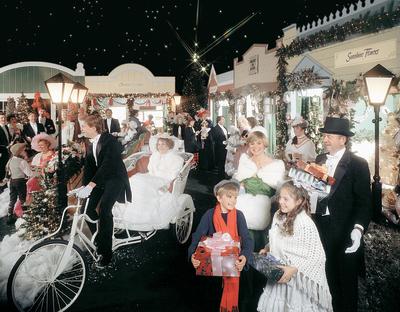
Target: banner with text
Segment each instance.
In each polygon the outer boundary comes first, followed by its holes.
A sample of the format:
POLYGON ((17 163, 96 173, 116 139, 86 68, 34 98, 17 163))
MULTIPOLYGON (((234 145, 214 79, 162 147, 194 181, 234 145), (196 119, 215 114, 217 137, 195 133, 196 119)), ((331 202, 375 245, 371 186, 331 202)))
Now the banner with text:
POLYGON ((365 64, 382 60, 387 60, 392 59, 396 57, 396 39, 384 41, 372 43, 366 46, 351 49, 335 53, 335 68, 339 68, 348 66, 352 66, 361 64, 365 64))

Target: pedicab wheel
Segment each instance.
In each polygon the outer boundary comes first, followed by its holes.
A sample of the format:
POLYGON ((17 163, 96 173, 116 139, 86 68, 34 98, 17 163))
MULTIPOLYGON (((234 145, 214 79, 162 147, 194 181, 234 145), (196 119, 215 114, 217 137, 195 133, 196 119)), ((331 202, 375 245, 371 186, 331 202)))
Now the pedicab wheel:
POLYGON ((21 256, 13 267, 8 280, 7 289, 7 295, 9 303, 13 305, 17 311, 65 311, 75 302, 82 290, 85 282, 87 267, 82 251, 74 244, 63 271, 58 276, 54 278, 55 273, 60 264, 67 247, 68 242, 63 240, 50 240, 41 242, 32 248, 28 253, 21 256))
POLYGON ((189 212, 187 212, 191 209, 187 207, 184 211, 185 214, 180 218, 178 218, 173 226, 174 226, 175 233, 177 240, 180 244, 185 244, 190 236, 193 223, 193 211, 189 212))

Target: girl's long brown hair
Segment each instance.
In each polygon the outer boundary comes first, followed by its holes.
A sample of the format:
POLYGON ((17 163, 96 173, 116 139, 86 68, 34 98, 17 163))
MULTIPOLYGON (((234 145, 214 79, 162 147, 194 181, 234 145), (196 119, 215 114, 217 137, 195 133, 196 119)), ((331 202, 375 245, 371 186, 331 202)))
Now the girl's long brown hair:
POLYGON ((311 209, 310 205, 310 201, 309 196, 306 190, 302 187, 298 187, 294 185, 293 181, 290 181, 283 184, 280 190, 280 193, 284 189, 286 189, 295 201, 301 200, 301 202, 295 209, 288 213, 284 213, 279 210, 277 212, 277 218, 280 220, 284 220, 281 230, 283 234, 288 235, 293 235, 293 229, 294 221, 297 215, 304 210, 309 216, 311 209))

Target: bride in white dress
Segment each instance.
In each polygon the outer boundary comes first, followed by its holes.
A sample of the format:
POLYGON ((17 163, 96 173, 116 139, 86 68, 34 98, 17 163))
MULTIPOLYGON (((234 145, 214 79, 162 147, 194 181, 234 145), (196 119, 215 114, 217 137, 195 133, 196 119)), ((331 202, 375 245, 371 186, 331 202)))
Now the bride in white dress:
POLYGON ((137 173, 130 178, 130 182, 132 193, 132 203, 127 202, 123 204, 117 202, 114 206, 113 213, 115 217, 124 219, 129 230, 146 231, 157 229, 168 228, 170 220, 177 214, 178 205, 176 197, 168 191, 171 184, 178 174, 182 167, 184 162, 183 158, 178 155, 174 149, 174 140, 169 138, 159 137, 157 141, 155 150, 150 157, 147 173, 137 173))

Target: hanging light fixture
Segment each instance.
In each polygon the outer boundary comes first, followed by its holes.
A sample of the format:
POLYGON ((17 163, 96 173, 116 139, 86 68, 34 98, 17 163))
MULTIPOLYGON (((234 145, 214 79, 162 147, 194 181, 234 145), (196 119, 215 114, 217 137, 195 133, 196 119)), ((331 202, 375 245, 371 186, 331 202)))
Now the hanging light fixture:
POLYGON ((85 97, 89 89, 77 81, 74 85, 70 98, 70 101, 75 104, 79 104, 83 103, 85 97))

